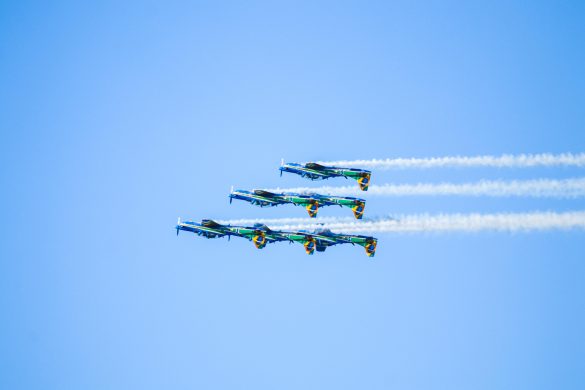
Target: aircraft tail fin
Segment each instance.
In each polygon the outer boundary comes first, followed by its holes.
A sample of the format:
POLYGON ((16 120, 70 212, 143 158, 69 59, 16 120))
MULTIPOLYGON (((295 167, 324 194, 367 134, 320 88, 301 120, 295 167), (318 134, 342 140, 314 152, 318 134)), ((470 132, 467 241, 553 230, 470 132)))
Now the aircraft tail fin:
POLYGON ((370 183, 371 173, 367 172, 364 172, 361 176, 357 178, 358 183, 361 190, 363 191, 367 191, 370 183))
POLYGON ((252 239, 252 240, 254 244, 257 249, 262 249, 266 246, 267 242, 265 235, 265 233, 261 231, 256 231, 252 239))
POLYGON ((311 237, 307 239, 307 240, 304 244, 305 250, 308 255, 313 255, 315 250, 316 244, 315 238, 311 237))
POLYGON ((362 219, 364 212, 365 206, 365 202, 363 201, 357 201, 355 205, 351 208, 353 212, 356 219, 362 219))
POLYGON ((365 250, 368 257, 374 257, 375 255, 376 250, 377 246, 377 239, 373 238, 366 241, 364 245, 365 250))
POLYGON ((315 218, 317 215, 319 206, 317 202, 313 202, 306 206, 306 209, 310 217, 311 218, 315 218))

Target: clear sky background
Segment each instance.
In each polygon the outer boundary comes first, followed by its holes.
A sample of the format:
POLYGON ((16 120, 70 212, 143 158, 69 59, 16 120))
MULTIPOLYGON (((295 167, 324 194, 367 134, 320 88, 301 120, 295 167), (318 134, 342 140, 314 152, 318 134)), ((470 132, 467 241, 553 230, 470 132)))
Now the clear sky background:
MULTIPOLYGON (((206 240, 173 231, 177 218, 305 217, 302 208, 259 209, 242 202, 227 203, 231 184, 244 189, 311 184, 292 174, 279 178, 279 162, 370 158, 585 151, 585 3, 577 1, 405 2, 312 1, 302 2, 148 2, 5 1, 0 4, 0 210, 0 389, 388 389, 479 389, 546 388, 583 389, 585 381, 585 232, 380 235, 377 256, 369 260, 361 247, 339 246, 309 257, 299 245, 276 244, 259 251, 246 240, 206 240)), ((413 197, 369 200, 365 215, 435 212, 492 212, 585 209, 584 200, 559 200, 413 197)), ((459 182, 492 179, 584 176, 579 169, 446 169, 374 172, 373 183, 459 182)), ((350 215, 348 209, 324 208, 320 216, 350 215)), ((332 185, 350 183, 343 180, 328 181, 332 185)))

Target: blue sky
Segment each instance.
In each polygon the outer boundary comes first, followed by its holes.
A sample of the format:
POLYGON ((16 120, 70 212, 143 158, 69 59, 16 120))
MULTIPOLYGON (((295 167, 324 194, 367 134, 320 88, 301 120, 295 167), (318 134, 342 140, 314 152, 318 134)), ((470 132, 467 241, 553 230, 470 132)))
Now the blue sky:
MULTIPOLYGON (((259 251, 245 240, 205 240, 174 233, 175 218, 229 218, 305 216, 301 208, 257 209, 238 201, 229 206, 227 195, 232 184, 242 188, 307 185, 300 177, 277 175, 281 157, 293 161, 585 151, 585 5, 581 2, 491 2, 484 4, 449 2, 104 2, 96 3, 19 1, 0 4, 0 178, 2 186, 0 260, 0 388, 88 389, 163 388, 257 389, 516 388, 582 388, 585 381, 585 305, 583 232, 382 235, 373 262, 357 247, 335 247, 309 258, 300 246, 274 245, 259 251)), ((412 197, 369 200, 366 214, 556 210, 583 210, 583 200, 412 197)), ((404 183, 547 177, 580 177, 582 169, 557 168, 516 170, 460 169, 374 172, 373 182, 404 183)), ((319 215, 346 215, 347 211, 328 208, 319 215)))

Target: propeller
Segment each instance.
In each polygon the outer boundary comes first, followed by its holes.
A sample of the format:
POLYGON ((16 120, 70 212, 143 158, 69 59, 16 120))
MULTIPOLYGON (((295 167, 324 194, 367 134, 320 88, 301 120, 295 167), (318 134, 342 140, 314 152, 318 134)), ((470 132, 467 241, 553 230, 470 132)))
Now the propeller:
POLYGON ((179 232, 180 228, 179 230, 180 222, 180 217, 178 217, 177 228, 176 226, 177 233, 177 237, 179 234, 179 232))
MULTIPOLYGON (((282 158, 281 161, 281 168, 284 166, 284 158, 282 158)), ((282 177, 283 170, 281 169, 280 170, 280 177, 282 177)))
POLYGON ((233 191, 234 187, 232 184, 230 192, 230 198, 229 196, 230 202, 231 205, 232 203, 233 198, 232 198, 231 194, 233 194, 233 191))

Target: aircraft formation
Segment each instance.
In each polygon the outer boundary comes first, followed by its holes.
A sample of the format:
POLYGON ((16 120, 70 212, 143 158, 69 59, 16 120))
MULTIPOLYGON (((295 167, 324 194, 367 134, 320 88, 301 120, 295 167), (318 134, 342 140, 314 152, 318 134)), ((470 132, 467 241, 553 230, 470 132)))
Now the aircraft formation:
POLYGON ((312 193, 308 194, 288 193, 275 193, 258 189, 250 191, 242 190, 231 190, 230 197, 230 203, 235 199, 243 200, 255 205, 262 207, 271 206, 276 206, 284 204, 293 204, 296 206, 304 206, 311 218, 316 218, 319 207, 334 205, 345 206, 351 208, 356 219, 362 219, 365 206, 365 200, 353 197, 345 197, 322 195, 312 193))
MULTIPOLYGON (((206 218, 200 222, 188 221, 181 222, 180 217, 176 226, 177 235, 182 231, 191 232, 207 238, 218 238, 227 236, 228 240, 233 236, 244 238, 252 241, 256 248, 261 249, 270 243, 279 242, 299 243, 303 245, 307 254, 312 255, 315 251, 322 252, 331 246, 339 244, 349 244, 363 246, 368 257, 374 257, 377 245, 377 239, 370 236, 355 235, 334 233, 327 229, 289 231, 273 230, 265 225, 256 223, 252 226, 238 226, 222 224, 206 218)), ((364 212, 366 201, 360 198, 323 195, 312 193, 294 193, 286 192, 278 193, 260 189, 249 190, 236 190, 232 189, 229 195, 230 205, 234 199, 241 200, 260 207, 269 207, 287 204, 305 207, 311 218, 316 218, 320 207, 335 205, 350 208, 356 219, 362 219, 364 212)), ((305 164, 293 163, 286 163, 282 161, 280 169, 280 175, 284 172, 293 173, 311 180, 323 180, 336 177, 354 178, 362 191, 367 191, 370 182, 371 172, 363 169, 332 167, 310 162, 305 164)))

